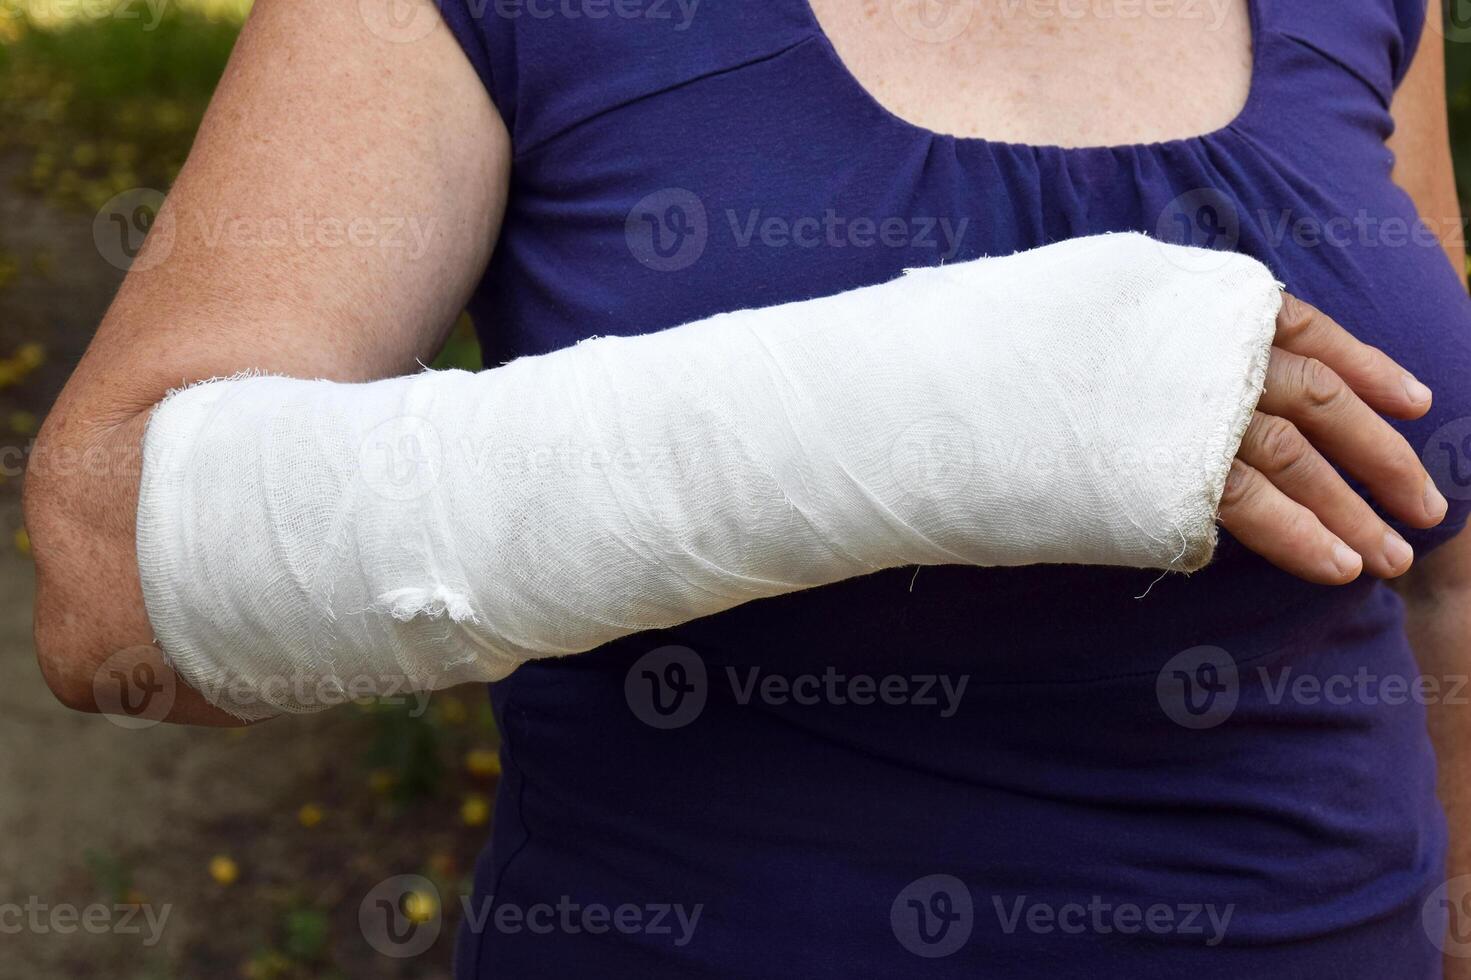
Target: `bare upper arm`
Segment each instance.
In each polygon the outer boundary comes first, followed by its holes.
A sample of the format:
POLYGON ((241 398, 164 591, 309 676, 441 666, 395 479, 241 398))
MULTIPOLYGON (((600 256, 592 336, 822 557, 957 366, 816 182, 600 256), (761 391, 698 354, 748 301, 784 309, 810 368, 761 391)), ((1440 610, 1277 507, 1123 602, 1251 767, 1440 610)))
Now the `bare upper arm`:
MULTIPOLYGON (((24 511, 37 565, 36 640, 41 666, 58 697, 71 706, 95 710, 94 681, 109 656, 151 642, 133 543, 138 482, 138 452, 148 412, 172 387, 248 369, 341 380, 364 380, 408 372, 436 350, 486 265, 501 221, 509 177, 510 139, 468 61, 446 29, 411 43, 397 43, 372 32, 357 0, 257 0, 191 152, 137 260, 39 435, 27 474, 24 511)), ((183 691, 169 717, 186 721, 225 721, 193 692, 183 691)))
POLYGON ((76 382, 91 385, 99 375, 134 378, 140 405, 155 402, 163 386, 249 367, 320 377, 362 379, 400 373, 434 352, 483 270, 500 224, 509 172, 509 138, 473 70, 446 29, 411 43, 395 43, 370 31, 355 0, 257 0, 188 158, 155 227, 165 232, 148 244, 100 328, 76 382))
MULTIPOLYGON (((1464 276, 1466 267, 1465 246, 1450 147, 1446 101, 1444 51, 1436 34, 1428 30, 1391 106, 1397 129, 1389 143, 1396 156, 1393 179, 1412 197, 1421 215, 1440 236, 1453 265, 1464 276)), ((1453 541, 1418 561, 1407 575, 1393 582, 1409 601, 1425 605, 1456 595, 1471 600, 1471 533, 1463 532, 1453 541)))
MULTIPOLYGON (((1427 29, 1408 72, 1397 91, 1391 107, 1396 129, 1388 144, 1395 155, 1393 178, 1413 199, 1422 217, 1441 238, 1448 256, 1464 280, 1466 270, 1464 233, 1451 154, 1446 96, 1444 50, 1436 33, 1427 29)), ((1439 16, 1433 8, 1429 16, 1439 16)))

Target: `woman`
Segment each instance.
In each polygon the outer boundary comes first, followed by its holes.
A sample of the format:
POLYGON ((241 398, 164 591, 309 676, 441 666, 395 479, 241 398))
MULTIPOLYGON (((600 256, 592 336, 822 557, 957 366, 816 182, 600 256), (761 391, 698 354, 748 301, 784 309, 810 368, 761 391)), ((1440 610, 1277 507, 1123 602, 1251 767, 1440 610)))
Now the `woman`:
MULTIPOLYGON (((492 690, 506 750, 496 825, 458 943, 460 976, 984 975, 1006 977, 1439 977, 1448 872, 1423 700, 1402 694, 1417 672, 1407 633, 1433 676, 1462 673, 1471 614, 1471 555, 1462 485, 1471 317, 1453 249, 1411 233, 1418 213, 1441 227, 1454 215, 1437 48, 1418 0, 1336 5, 1237 0, 1220 5, 896 4, 785 0, 746 5, 441 3, 442 21, 392 17, 372 3, 299 5, 260 0, 171 203, 174 253, 150 276, 132 276, 47 429, 53 445, 135 447, 146 411, 170 385, 250 367, 349 381, 400 373, 433 344, 468 293, 490 365, 601 334, 631 333, 887 280, 904 268, 1010 252, 1102 231, 1142 230, 1171 241, 1244 251, 1268 264, 1288 288, 1431 385, 1435 406, 1356 346, 1320 354, 1371 405, 1406 419, 1393 439, 1369 425, 1346 388, 1269 386, 1260 411, 1288 417, 1384 505, 1419 558, 1400 599, 1384 584, 1410 564, 1397 536, 1329 491, 1310 454, 1274 470, 1273 440, 1295 446, 1293 431, 1263 422, 1249 435, 1221 514, 1231 539, 1208 569, 1189 578, 1077 566, 905 569, 761 602, 574 657, 528 664, 492 690), (203 238, 197 215, 429 217, 426 251, 291 244, 269 257, 203 238), (1359 562, 1323 570, 1337 537, 1352 544, 1359 562), (691 670, 702 668, 702 705, 680 713, 691 670), (1451 500, 1448 507, 1413 464, 1421 449, 1451 500)), ((85 708, 99 652, 142 641, 128 490, 73 478, 29 487, 39 570, 38 645, 57 694, 85 708), (76 596, 119 595, 79 612, 76 596)), ((1434 704, 1448 807, 1458 817, 1462 721, 1451 703, 1434 704)), ((1290 302, 1283 332, 1326 330, 1307 307, 1290 302)), ((182 697, 179 719, 212 721, 207 705, 182 697)))

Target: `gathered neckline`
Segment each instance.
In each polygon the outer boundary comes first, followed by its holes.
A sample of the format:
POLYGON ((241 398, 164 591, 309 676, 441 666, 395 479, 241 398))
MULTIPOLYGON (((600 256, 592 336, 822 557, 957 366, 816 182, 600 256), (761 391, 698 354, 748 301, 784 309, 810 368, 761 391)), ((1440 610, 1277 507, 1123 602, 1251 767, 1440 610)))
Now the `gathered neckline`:
POLYGON ((808 26, 847 87, 895 126, 927 139, 952 143, 956 145, 1003 152, 1044 155, 1133 154, 1195 148, 1214 142, 1237 130, 1252 113, 1260 95, 1263 59, 1262 40, 1264 33, 1260 0, 1246 0, 1252 59, 1246 99, 1236 114, 1222 126, 1200 134, 1157 141, 1071 146, 1056 144, 1015 142, 980 136, 964 136, 937 131, 903 117, 882 103, 854 73, 838 51, 820 21, 809 0, 798 0, 808 21, 808 26))

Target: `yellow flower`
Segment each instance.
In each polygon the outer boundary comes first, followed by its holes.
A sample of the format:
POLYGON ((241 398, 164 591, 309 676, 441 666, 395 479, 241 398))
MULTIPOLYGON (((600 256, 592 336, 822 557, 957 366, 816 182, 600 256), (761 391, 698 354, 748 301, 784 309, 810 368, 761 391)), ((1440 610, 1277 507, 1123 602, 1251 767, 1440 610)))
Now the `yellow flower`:
POLYGON ((233 859, 224 855, 217 855, 209 862, 209 874, 214 881, 223 886, 231 885, 236 881, 239 875, 239 867, 233 859))
POLYGON ((369 788, 374 792, 380 794, 386 794, 392 789, 396 781, 392 772, 386 769, 375 769, 369 774, 368 781, 369 788))
POLYGON ((277 980, 288 975, 291 968, 291 962, 281 954, 273 951, 269 951, 257 955, 257 957, 245 965, 242 971, 247 980, 277 980))
POLYGON ((412 891, 403 896, 402 907, 405 915, 410 921, 421 924, 430 921, 438 913, 438 903, 433 895, 419 891, 412 891))
POLYGON ((465 758, 465 766, 468 772, 474 776, 485 778, 496 777, 500 776, 502 771, 498 753, 494 750, 483 748, 477 748, 468 752, 465 758))
POLYGON ((37 419, 33 413, 25 411, 15 411, 9 414, 8 422, 10 430, 17 435, 27 436, 35 433, 37 426, 37 419))
POLYGON ((309 829, 315 827, 321 823, 324 817, 324 812, 321 806, 314 803, 309 803, 302 806, 298 812, 298 821, 304 827, 309 829))
POLYGON ((40 277, 49 282, 54 279, 56 270, 56 261, 54 253, 47 250, 39 250, 33 256, 33 268, 40 277))
POLYGON ((43 345, 33 342, 22 344, 17 351, 14 359, 26 370, 32 370, 41 365, 45 359, 45 351, 43 345))
POLYGON ((489 819, 491 810, 489 802, 485 797, 478 794, 473 794, 466 797, 462 804, 460 813, 462 821, 468 826, 476 827, 484 825, 489 819))
POLYGON ((14 535, 14 546, 22 555, 29 556, 31 553, 31 544, 28 533, 24 527, 17 529, 14 535))
POLYGON ((462 701, 454 697, 447 697, 442 700, 440 706, 440 716, 443 721, 449 724, 462 724, 468 717, 467 709, 462 701))

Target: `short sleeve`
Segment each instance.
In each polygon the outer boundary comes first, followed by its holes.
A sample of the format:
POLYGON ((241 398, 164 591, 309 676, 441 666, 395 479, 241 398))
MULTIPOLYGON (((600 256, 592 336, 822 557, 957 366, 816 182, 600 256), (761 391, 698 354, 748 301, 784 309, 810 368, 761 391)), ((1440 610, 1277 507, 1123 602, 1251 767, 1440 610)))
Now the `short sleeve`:
POLYGON ((1439 16, 1439 0, 1392 0, 1398 28, 1398 41, 1393 57, 1393 84, 1397 88, 1407 73, 1412 63, 1425 29, 1429 5, 1434 4, 1436 8, 1435 16, 1439 16))
POLYGON ((496 32, 495 0, 436 0, 444 23, 461 46, 509 129, 514 129, 514 99, 513 58, 498 48, 514 43, 514 36, 510 31, 496 32))
POLYGON ((1407 74, 1425 28, 1428 2, 1439 5, 1440 0, 1356 0, 1347 4, 1340 0, 1255 0, 1270 15, 1272 32, 1296 42, 1300 47, 1359 79, 1372 90, 1384 109, 1389 109, 1396 89, 1407 74))
POLYGON ((518 161, 583 124, 613 110, 775 55, 783 50, 815 39, 805 0, 712 3, 665 0, 436 0, 444 23, 459 42, 506 123, 518 161))

